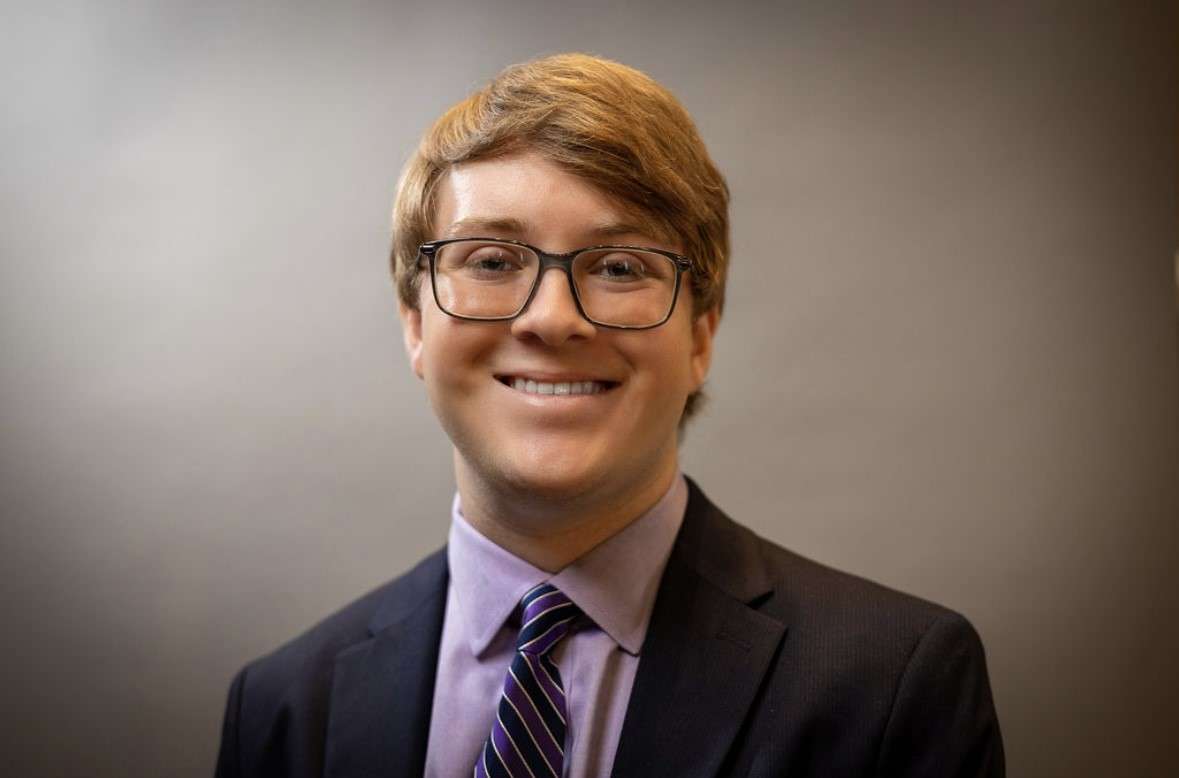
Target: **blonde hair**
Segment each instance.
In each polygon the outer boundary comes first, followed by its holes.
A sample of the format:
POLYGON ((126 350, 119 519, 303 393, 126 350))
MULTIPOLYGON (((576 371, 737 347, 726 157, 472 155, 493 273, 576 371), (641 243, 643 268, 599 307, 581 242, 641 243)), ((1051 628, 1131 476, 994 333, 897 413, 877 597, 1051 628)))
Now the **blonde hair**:
MULTIPOLYGON (((619 201, 657 239, 675 241, 695 265, 690 277, 695 316, 722 307, 729 254, 728 187, 709 155, 688 113, 670 92, 642 72, 610 60, 582 54, 559 54, 506 68, 487 85, 450 108, 427 131, 402 172, 393 212, 392 270, 401 302, 412 308, 418 307, 418 246, 432 238, 436 188, 444 173, 455 164, 528 150, 535 151, 619 201)), ((685 407, 684 419, 693 413, 701 398, 694 393, 685 407)))

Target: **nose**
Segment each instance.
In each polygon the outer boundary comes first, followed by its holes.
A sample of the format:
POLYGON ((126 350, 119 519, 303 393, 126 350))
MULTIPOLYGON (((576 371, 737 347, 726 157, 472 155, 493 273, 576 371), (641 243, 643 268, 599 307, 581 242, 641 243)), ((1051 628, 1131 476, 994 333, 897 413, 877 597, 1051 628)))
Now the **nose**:
POLYGON ((511 332, 518 337, 533 336, 551 346, 558 346, 573 338, 591 338, 596 332, 594 325, 584 318, 579 311, 566 273, 559 268, 549 267, 543 273, 537 289, 526 309, 511 322, 511 332))

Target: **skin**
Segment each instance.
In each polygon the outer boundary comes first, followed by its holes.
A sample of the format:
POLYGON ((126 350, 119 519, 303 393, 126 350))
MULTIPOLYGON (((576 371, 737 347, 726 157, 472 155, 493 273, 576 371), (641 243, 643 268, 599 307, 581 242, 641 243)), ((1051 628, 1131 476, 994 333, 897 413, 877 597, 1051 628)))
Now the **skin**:
MULTIPOLYGON (((427 277, 423 279, 418 308, 400 306, 405 344, 413 372, 424 381, 433 409, 453 443, 456 479, 466 520, 493 542, 545 571, 557 571, 637 519, 664 495, 678 469, 678 423, 686 397, 701 386, 707 376, 719 314, 713 309, 693 319, 690 286, 687 275, 671 319, 657 329, 629 332, 595 327, 579 315, 564 273, 550 269, 528 308, 511 322, 474 322, 454 319, 437 308, 427 277), (618 384, 605 393, 580 397, 534 396, 504 385, 498 377, 516 375, 542 380, 607 380, 618 384)), ((644 245, 680 252, 680 246, 657 241, 629 227, 626 212, 605 194, 537 154, 526 152, 456 165, 439 182, 434 237, 497 237, 519 239, 555 254, 602 243, 644 245)))

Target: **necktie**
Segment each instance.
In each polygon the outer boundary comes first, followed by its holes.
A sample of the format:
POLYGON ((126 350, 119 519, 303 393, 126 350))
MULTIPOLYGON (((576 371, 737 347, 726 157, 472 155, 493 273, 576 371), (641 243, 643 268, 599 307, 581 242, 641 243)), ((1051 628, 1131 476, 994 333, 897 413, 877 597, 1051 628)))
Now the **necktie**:
POLYGON ((490 735, 474 770, 474 778, 560 778, 563 770, 567 712, 565 697, 558 669, 547 654, 568 632, 579 610, 565 595, 548 583, 542 583, 522 597, 522 625, 516 644, 516 652, 507 674, 490 735))

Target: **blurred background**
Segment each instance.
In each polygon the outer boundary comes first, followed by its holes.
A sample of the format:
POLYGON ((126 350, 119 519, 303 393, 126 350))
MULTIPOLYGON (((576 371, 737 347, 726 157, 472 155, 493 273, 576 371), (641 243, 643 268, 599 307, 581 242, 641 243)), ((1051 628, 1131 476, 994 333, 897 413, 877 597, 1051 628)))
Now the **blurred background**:
POLYGON ((1176 326, 1177 16, 1172 3, 829 3, 612 2, 563 7, 543 2, 216 2, 6 3, 0 14, 0 252, 0 511, 4 772, 11 775, 206 776, 213 770, 227 685, 234 671, 443 543, 453 485, 448 445, 405 361, 387 264, 389 210, 398 171, 427 123, 508 63, 575 49, 619 59, 661 80, 685 102, 733 190, 731 284, 705 414, 688 429, 683 466, 729 514, 793 550, 963 611, 983 634, 1012 776, 1173 776, 1179 643, 1179 434, 1176 326))

